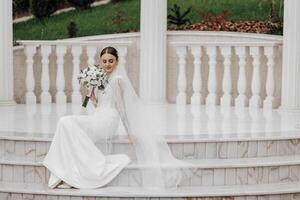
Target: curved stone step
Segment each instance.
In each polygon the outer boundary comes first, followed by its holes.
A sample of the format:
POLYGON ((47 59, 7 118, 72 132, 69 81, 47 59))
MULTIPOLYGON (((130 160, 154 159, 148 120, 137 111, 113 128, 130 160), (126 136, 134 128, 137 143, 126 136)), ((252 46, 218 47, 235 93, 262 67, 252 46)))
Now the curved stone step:
MULTIPOLYGON (((236 158, 280 156, 291 155, 300 155, 300 135, 299 139, 291 137, 291 138, 272 139, 262 138, 250 138, 247 140, 244 138, 239 138, 233 137, 232 139, 228 138, 224 139, 221 136, 219 140, 216 138, 204 138, 188 136, 182 137, 175 136, 166 138, 174 156, 180 159, 210 159, 217 158, 221 159, 236 158)), ((50 146, 51 138, 44 136, 40 138, 40 135, 33 137, 32 135, 27 137, 25 133, 20 135, 8 136, 0 135, 0 158, 5 157, 23 156, 29 160, 38 161, 43 160, 50 146)), ((135 157, 134 150, 126 138, 118 138, 113 141, 114 148, 113 149, 113 153, 127 153, 133 160, 135 157)), ((100 150, 104 150, 106 146, 98 142, 97 145, 100 150)))
POLYGON ((284 199, 284 200, 299 199, 300 195, 300 182, 290 183, 262 184, 256 184, 244 186, 212 186, 190 187, 184 187, 176 189, 162 190, 149 190, 138 187, 107 187, 95 189, 50 189, 44 184, 36 184, 32 183, 28 184, 20 183, 0 182, 0 198, 5 200, 10 199, 18 200, 21 199, 31 199, 35 200, 40 199, 64 199, 75 200, 86 198, 104 198, 121 200, 121 198, 126 198, 130 199, 137 198, 167 198, 172 198, 203 197, 227 197, 230 199, 240 200, 257 199, 277 200, 284 199))
MULTIPOLYGON (((188 160, 191 164, 184 173, 184 179, 180 186, 222 185, 244 185, 260 183, 294 182, 299 180, 300 164, 300 156, 279 156, 277 157, 255 158, 225 159, 221 160, 220 159, 188 160)), ((2 159, 0 161, 0 166, 2 169, 1 180, 13 182, 36 183, 47 183, 49 176, 49 171, 44 167, 40 161, 31 161, 25 160, 22 156, 14 160, 2 159)), ((143 167, 150 167, 148 166, 141 166, 132 161, 109 185, 114 186, 137 186, 141 184, 141 176, 138 168, 143 167)))

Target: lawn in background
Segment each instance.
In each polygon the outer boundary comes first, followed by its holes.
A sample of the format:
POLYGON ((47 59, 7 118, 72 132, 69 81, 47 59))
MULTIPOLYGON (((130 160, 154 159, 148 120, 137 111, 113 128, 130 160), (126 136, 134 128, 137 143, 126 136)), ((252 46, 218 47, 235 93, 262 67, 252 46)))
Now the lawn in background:
MULTIPOLYGON (((14 41, 19 39, 26 40, 51 40, 68 38, 67 25, 73 20, 77 25, 77 37, 95 35, 107 34, 120 32, 137 31, 139 30, 140 22, 140 0, 124 0, 118 3, 111 3, 86 10, 76 10, 50 17, 42 21, 34 19, 24 22, 14 24, 14 41)), ((168 9, 175 3, 177 4, 184 10, 191 6, 192 6, 192 11, 189 16, 193 24, 202 20, 199 14, 200 11, 209 12, 216 14, 220 14, 225 10, 229 12, 231 20, 264 20, 268 18, 269 11, 268 2, 260 3, 263 0, 181 0, 168 0, 168 9)), ((280 0, 276 0, 276 6, 275 11, 279 13, 279 4, 280 0)))

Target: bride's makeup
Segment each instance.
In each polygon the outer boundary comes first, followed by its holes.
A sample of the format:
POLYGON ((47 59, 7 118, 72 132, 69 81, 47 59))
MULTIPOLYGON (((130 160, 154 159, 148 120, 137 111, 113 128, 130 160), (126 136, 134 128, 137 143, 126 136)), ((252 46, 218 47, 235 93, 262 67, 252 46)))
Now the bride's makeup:
POLYGON ((106 53, 101 56, 101 64, 104 70, 109 74, 115 69, 118 63, 118 61, 117 61, 115 56, 111 54, 107 53, 106 53))

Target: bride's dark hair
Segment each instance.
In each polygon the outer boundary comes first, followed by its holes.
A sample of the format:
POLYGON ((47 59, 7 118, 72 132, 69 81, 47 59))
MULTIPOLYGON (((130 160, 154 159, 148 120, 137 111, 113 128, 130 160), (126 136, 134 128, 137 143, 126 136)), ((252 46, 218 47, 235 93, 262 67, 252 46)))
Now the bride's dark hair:
POLYGON ((118 62, 118 52, 114 47, 108 46, 109 47, 105 47, 104 50, 103 48, 100 54, 100 57, 106 53, 110 54, 114 56, 115 56, 115 57, 118 62))

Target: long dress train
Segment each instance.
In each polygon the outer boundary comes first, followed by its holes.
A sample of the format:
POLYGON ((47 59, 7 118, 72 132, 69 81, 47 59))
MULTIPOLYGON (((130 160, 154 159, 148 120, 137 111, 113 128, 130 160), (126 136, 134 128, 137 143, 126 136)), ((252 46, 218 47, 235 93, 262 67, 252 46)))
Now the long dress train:
POLYGON ((53 188, 62 180, 71 186, 78 188, 84 188, 88 189, 101 187, 109 183, 113 178, 117 176, 124 167, 130 162, 130 158, 126 154, 104 155, 96 145, 96 142, 102 139, 106 140, 114 134, 117 130, 120 118, 116 107, 116 103, 114 99, 116 83, 111 75, 109 82, 104 91, 98 91, 98 97, 99 103, 93 115, 83 116, 65 116, 60 119, 57 125, 57 128, 48 153, 43 161, 43 165, 45 165, 51 173, 48 185, 53 188))

